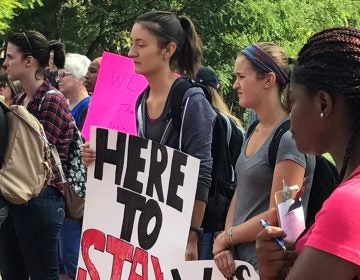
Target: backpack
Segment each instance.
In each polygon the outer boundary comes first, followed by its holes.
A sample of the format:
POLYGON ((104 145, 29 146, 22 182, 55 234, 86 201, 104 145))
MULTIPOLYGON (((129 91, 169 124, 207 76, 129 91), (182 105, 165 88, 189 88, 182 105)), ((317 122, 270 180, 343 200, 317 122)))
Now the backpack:
MULTIPOLYGON (((236 187, 235 167, 237 159, 240 153, 243 140, 243 134, 233 121, 213 107, 216 113, 216 118, 213 131, 213 137, 211 153, 213 158, 212 175, 212 183, 209 191, 208 202, 206 207, 202 225, 204 232, 216 232, 224 229, 227 212, 236 187)), ((191 80, 179 78, 175 83, 170 94, 170 117, 173 121, 175 129, 180 130, 181 123, 182 103, 183 97, 186 91, 192 87, 201 87, 205 94, 207 100, 211 103, 211 94, 206 87, 191 80)))
POLYGON ((52 155, 58 168, 59 168, 63 183, 64 183, 64 194, 65 214, 65 218, 71 220, 82 220, 84 212, 85 196, 86 170, 83 164, 81 156, 80 146, 82 143, 82 139, 79 130, 75 127, 73 142, 72 140, 69 147, 69 156, 67 166, 67 174, 65 175, 63 171, 60 157, 56 149, 52 149, 52 155))
MULTIPOLYGON (((80 145, 84 143, 80 132, 73 118, 73 125, 74 129, 73 138, 69 145, 68 159, 67 164, 67 171, 65 175, 62 169, 61 161, 56 148, 52 149, 52 155, 60 171, 60 174, 64 183, 64 192, 65 214, 65 218, 73 220, 81 220, 83 216, 85 199, 85 194, 86 188, 85 184, 87 179, 87 171, 82 160, 80 145)), ((44 100, 47 94, 61 94, 54 90, 50 90, 44 94, 39 105, 39 111, 44 100)))
POLYGON ((3 108, 3 107, 0 106, 0 132, 1 130, 0 139, 0 169, 2 168, 4 152, 5 152, 5 148, 8 140, 8 126, 5 112, 3 108))
MULTIPOLYGON (((320 155, 321 156, 316 156, 316 161, 312 184, 310 192, 307 211, 307 215, 305 223, 307 229, 314 223, 315 217, 317 213, 321 208, 324 201, 329 197, 332 192, 336 187, 338 183, 339 175, 337 170, 335 166, 328 160, 324 156, 320 155)), ((269 146, 268 158, 270 166, 274 170, 276 163, 276 158, 279 145, 281 138, 285 132, 290 129, 290 120, 286 120, 276 130, 269 146)), ((249 137, 256 126, 260 122, 257 120, 250 125, 248 130, 246 134, 246 139, 249 137)))
MULTIPOLYGON (((25 107, 17 105, 8 106, 0 100, 1 111, 5 112, 8 129, 1 132, 1 151, 3 148, 3 159, 0 171, 0 193, 3 198, 14 204, 22 204, 39 195, 42 190, 49 182, 52 175, 50 159, 50 152, 52 148, 47 139, 42 125, 25 107), (7 139, 4 137, 7 132, 7 139)), ((4 117, 0 118, 1 127, 3 127, 4 117)))

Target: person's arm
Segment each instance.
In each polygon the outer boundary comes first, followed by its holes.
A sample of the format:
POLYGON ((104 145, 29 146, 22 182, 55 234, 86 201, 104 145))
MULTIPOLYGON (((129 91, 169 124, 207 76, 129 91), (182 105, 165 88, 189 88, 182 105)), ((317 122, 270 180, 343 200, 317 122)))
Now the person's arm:
MULTIPOLYGON (((200 91, 196 88, 191 88, 185 93, 184 100, 187 100, 187 104, 184 108, 183 115, 184 119, 181 130, 182 132, 182 151, 199 159, 200 159, 200 164, 199 175, 193 211, 191 223, 191 227, 200 230, 204 215, 209 191, 211 186, 212 156, 211 157, 212 134, 215 119, 216 115, 210 104, 201 93, 199 93, 192 95, 192 91, 200 91), (188 100, 189 93, 191 95, 188 100)), ((198 251, 197 244, 199 235, 193 231, 189 231, 189 234, 185 257, 186 260, 194 260, 198 259, 198 251)))
MULTIPOLYGON (((241 224, 231 228, 232 233, 230 239, 230 228, 228 228, 221 234, 215 239, 213 253, 216 254, 226 249, 231 245, 235 245, 247 242, 253 241, 256 239, 256 235, 263 229, 259 223, 259 219, 269 219, 269 214, 267 210, 241 224)), ((289 186, 297 184, 297 185, 301 186, 304 178, 305 169, 300 165, 292 160, 284 160, 277 163, 275 167, 272 184, 270 198, 269 209, 276 207, 275 198, 275 192, 281 190, 283 178, 289 186)))
POLYGON ((294 249, 294 243, 286 240, 286 235, 281 228, 277 227, 278 223, 277 210, 276 208, 271 208, 269 215, 269 223, 274 226, 270 226, 264 229, 257 235, 256 242, 256 255, 258 263, 259 275, 262 280, 283 280, 287 276, 289 268, 292 266, 296 259, 297 255, 294 249), (274 240, 274 238, 284 239, 283 240, 287 249, 286 251, 279 247, 274 240))
MULTIPOLYGON (((188 237, 188 239, 186 251, 185 260, 197 260, 198 258, 198 249, 197 245, 199 240, 199 233, 195 231, 190 229, 188 237)), ((198 200, 195 200, 192 215, 191 223, 191 227, 195 229, 201 230, 201 226, 205 211, 206 206, 206 202, 198 200)))
POLYGON ((235 191, 230 204, 228 210, 226 217, 225 224, 225 229, 227 229, 231 227, 232 226, 234 214, 236 201, 237 193, 236 189, 235 191))
POLYGON ((226 250, 214 256, 214 261, 221 273, 223 274, 226 279, 233 279, 233 277, 235 273, 235 264, 233 254, 234 253, 230 250, 226 250))
POLYGON ((90 148, 90 142, 85 142, 85 143, 81 145, 81 153, 83 162, 86 167, 89 167, 94 161, 95 163, 96 155, 96 151, 90 148))
MULTIPOLYGON (((235 271, 235 264, 232 251, 229 247, 229 249, 223 251, 217 254, 214 254, 214 260, 216 265, 223 275, 228 279, 232 277, 234 275, 235 271)), ((227 214, 225 224, 225 229, 229 228, 232 226, 236 200, 237 195, 237 191, 235 191, 230 204, 227 214)))
POLYGON ((303 250, 286 278, 286 280, 299 280, 303 279, 312 280, 322 279, 333 280, 352 280, 356 275, 360 274, 360 267, 357 265, 336 256, 317 249, 305 246, 303 250))

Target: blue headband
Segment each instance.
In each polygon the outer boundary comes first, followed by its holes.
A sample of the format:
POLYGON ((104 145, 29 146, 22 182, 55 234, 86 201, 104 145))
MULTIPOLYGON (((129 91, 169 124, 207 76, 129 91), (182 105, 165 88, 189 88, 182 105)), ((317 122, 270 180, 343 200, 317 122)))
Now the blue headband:
POLYGON ((256 44, 252 44, 240 52, 245 55, 247 59, 248 59, 256 66, 267 73, 271 72, 275 73, 276 76, 282 88, 285 88, 287 84, 289 81, 289 77, 277 64, 270 56, 257 45, 256 44))

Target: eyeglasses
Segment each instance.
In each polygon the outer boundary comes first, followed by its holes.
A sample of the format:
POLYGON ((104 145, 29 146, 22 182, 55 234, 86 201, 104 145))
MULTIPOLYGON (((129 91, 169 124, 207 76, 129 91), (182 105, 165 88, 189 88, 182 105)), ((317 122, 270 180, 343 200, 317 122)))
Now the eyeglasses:
POLYGON ((6 82, 0 82, 0 88, 6 88, 8 85, 6 82))
POLYGON ((67 76, 72 75, 70 72, 58 72, 57 77, 57 78, 59 81, 63 80, 63 78, 67 76))

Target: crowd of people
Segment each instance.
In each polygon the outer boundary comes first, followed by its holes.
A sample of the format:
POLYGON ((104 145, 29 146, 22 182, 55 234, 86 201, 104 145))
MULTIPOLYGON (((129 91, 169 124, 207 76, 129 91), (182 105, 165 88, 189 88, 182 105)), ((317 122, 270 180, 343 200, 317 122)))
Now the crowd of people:
MULTIPOLYGON (((290 59, 281 47, 271 42, 255 42, 239 52, 234 59, 234 90, 238 96, 239 106, 250 110, 249 119, 256 122, 251 133, 246 133, 237 118, 233 116, 218 92, 221 83, 213 70, 202 65, 202 43, 193 23, 187 16, 177 16, 170 12, 152 10, 138 17, 131 30, 128 56, 134 61, 135 72, 147 78, 148 86, 139 97, 136 110, 137 135, 180 150, 201 160, 195 199, 184 260, 213 259, 225 278, 232 279, 235 273, 234 260, 243 260, 254 266, 262 279, 355 279, 360 276, 360 242, 357 231, 360 225, 355 215, 360 211, 360 110, 360 29, 345 27, 329 28, 313 35, 303 46, 296 59, 290 59), (315 218, 315 222, 305 230, 295 242, 286 239, 286 233, 279 225, 274 194, 285 184, 303 186, 302 202, 305 217, 310 193, 316 193, 312 184, 316 161, 315 156, 328 152, 333 156, 340 175, 339 185, 325 202, 315 218), (213 138, 216 120, 219 113, 225 116, 244 135, 236 144, 236 163, 233 167, 235 184, 222 230, 203 232, 204 221, 211 222, 211 217, 207 217, 207 203, 212 195, 213 138), (174 86, 183 78, 196 80, 195 86, 186 89, 182 99, 181 125, 178 129, 172 120, 167 119, 171 110, 170 100, 174 86), (268 152, 273 138, 281 125, 290 120, 291 129, 283 134, 279 143, 274 168, 269 162, 268 152), (268 220, 272 226, 262 229, 260 219, 268 220), (283 239, 285 251, 275 241, 283 239), (206 92, 211 92, 211 98, 207 98, 206 92)), ((60 156, 63 168, 67 166, 69 144, 74 134, 74 122, 80 130, 85 119, 101 65, 101 56, 92 61, 84 55, 73 53, 66 54, 63 43, 55 40, 50 41, 37 31, 13 33, 8 37, 3 65, 4 69, 0 75, 0 93, 8 106, 13 104, 25 106, 43 125, 48 141, 55 146, 60 156)), ((22 205, 11 204, 0 197, 0 267, 2 279, 75 279, 80 242, 82 221, 65 220, 63 184, 58 170, 53 166, 54 177, 39 195, 22 205)), ((94 162, 96 154, 86 142, 82 147, 83 162, 88 166, 94 162)))

